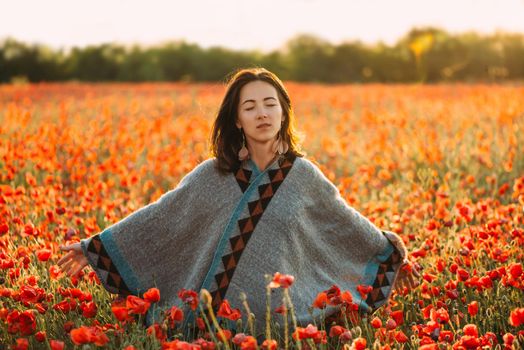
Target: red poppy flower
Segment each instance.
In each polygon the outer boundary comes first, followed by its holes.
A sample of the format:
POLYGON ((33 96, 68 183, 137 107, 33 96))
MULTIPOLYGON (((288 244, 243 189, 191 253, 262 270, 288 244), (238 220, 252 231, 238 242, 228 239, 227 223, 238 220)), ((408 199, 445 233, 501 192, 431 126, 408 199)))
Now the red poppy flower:
POLYGON ((92 301, 87 303, 83 302, 79 305, 82 311, 82 315, 87 318, 92 318, 96 316, 97 310, 97 305, 93 302, 92 301))
POLYGON ((515 264, 511 264, 508 268, 508 271, 511 277, 516 280, 517 279, 523 274, 523 271, 522 264, 518 263, 513 263, 515 264))
POLYGON ((257 348, 257 339, 252 336, 246 336, 244 340, 241 342, 240 347, 241 350, 256 350, 257 348))
POLYGON ((64 313, 67 313, 77 308, 77 304, 76 300, 70 298, 67 298, 52 306, 54 310, 58 310, 64 313))
POLYGON ((134 319, 129 315, 128 310, 125 306, 112 306, 111 309, 113 313, 118 320, 122 322, 129 320, 130 320, 134 319))
POLYGON ((432 321, 442 324, 450 322, 449 321, 449 314, 447 310, 443 308, 440 308, 437 310, 432 309, 430 313, 430 317, 432 321))
POLYGON ((90 343, 92 339, 92 333, 91 331, 88 327, 84 326, 79 327, 81 328, 72 329, 70 333, 71 340, 72 340, 74 344, 78 345, 90 343))
POLYGON ((290 275, 281 274, 278 272, 276 272, 273 277, 273 279, 269 284, 269 288, 280 288, 278 287, 286 288, 290 287, 293 283, 294 281, 294 277, 290 275))
POLYGON ((391 318, 386 321, 386 325, 385 326, 387 330, 392 330, 396 328, 397 326, 397 324, 394 319, 391 318))
POLYGON ((326 307, 328 300, 327 294, 324 292, 320 292, 315 299, 312 305, 312 307, 322 309, 326 307))
POLYGON ((466 335, 465 335, 460 338, 460 345, 461 345, 467 349, 477 349, 480 345, 480 341, 476 336, 466 335))
POLYGON ((353 346, 355 350, 363 350, 366 348, 367 342, 365 338, 359 337, 360 338, 356 338, 353 343, 353 346))
POLYGON ((513 310, 512 311, 509 318, 509 323, 514 327, 519 327, 519 326, 524 324, 524 308, 517 308, 513 310))
POLYGON ((74 327, 74 322, 72 321, 68 321, 63 324, 63 328, 66 333, 69 334, 74 327))
POLYGON ((192 345, 193 344, 200 347, 201 348, 196 350, 215 350, 216 346, 216 345, 214 342, 208 341, 202 338, 198 338, 197 340, 193 341, 192 345))
POLYGON ((162 350, 200 350, 201 347, 198 345, 185 342, 178 339, 175 339, 174 341, 162 343, 162 350))
POLYGON ((24 338, 18 338, 16 341, 16 345, 12 346, 12 350, 27 350, 29 346, 29 344, 28 339, 24 338))
POLYGON ((216 333, 217 338, 222 342, 224 343, 228 342, 231 338, 232 337, 232 333, 231 331, 226 329, 222 329, 216 333))
POLYGON ((507 348, 511 349, 511 345, 512 346, 515 339, 515 337, 514 335, 510 333, 505 333, 503 337, 504 345, 506 345, 507 348))
POLYGON ((261 346, 263 350, 277 350, 278 346, 276 340, 272 339, 271 340, 265 339, 261 346))
POLYGON ((397 325, 402 325, 404 321, 403 316, 403 311, 401 310, 395 310, 397 311, 392 311, 390 315, 394 321, 395 321, 397 325))
POLYGON ((55 212, 59 215, 63 215, 66 211, 67 210, 63 207, 57 207, 56 209, 55 207, 55 212))
POLYGON ((0 226, 0 236, 5 234, 9 232, 9 226, 5 223, 1 223, 0 226))
POLYGON ((166 315, 166 316, 169 321, 171 329, 172 328, 174 328, 176 322, 182 322, 184 318, 184 314, 182 310, 176 306, 172 306, 168 311, 166 315))
POLYGON ((191 290, 181 289, 178 294, 179 298, 185 303, 188 304, 193 311, 197 309, 199 300, 198 295, 195 291, 191 290))
POLYGON ((240 310, 238 309, 232 309, 228 301, 225 299, 220 306, 220 307, 217 313, 217 316, 226 318, 234 321, 238 320, 241 316, 240 310))
POLYGON ((200 330, 204 331, 206 326, 204 321, 203 318, 199 317, 198 317, 196 321, 197 326, 200 330))
POLYGON ((464 334, 469 336, 476 337, 474 338, 478 337, 478 330, 476 325, 472 324, 468 324, 463 327, 464 334))
POLYGON ((308 326, 304 328, 300 327, 297 327, 294 333, 292 334, 292 338, 296 340, 311 339, 316 343, 318 343, 322 341, 322 338, 326 337, 325 336, 325 331, 319 331, 317 327, 311 324, 308 325, 308 326))
POLYGON ((48 261, 52 253, 53 252, 49 249, 41 249, 36 251, 37 258, 38 260, 43 262, 48 261))
POLYGON ((475 316, 478 312, 478 302, 476 301, 472 301, 472 302, 468 304, 468 312, 471 316, 475 316))
POLYGON ((349 291, 345 291, 341 293, 340 298, 343 304, 347 304, 348 305, 352 303, 353 302, 353 298, 350 292, 349 291))
POLYGON ((232 342, 236 345, 240 345, 246 338, 246 334, 244 333, 238 333, 232 338, 232 342))
POLYGON ((65 343, 63 341, 55 340, 50 340, 50 346, 52 350, 63 350, 65 346, 65 343))
POLYGON ((405 343, 407 342, 409 338, 401 331, 399 331, 395 333, 395 340, 400 343, 405 343))
POLYGON ((13 331, 10 333, 15 333, 19 331, 22 336, 31 335, 35 333, 36 329, 36 320, 35 316, 34 311, 30 309, 31 310, 26 310, 21 313, 17 310, 12 311, 7 317, 7 321, 8 327, 13 331))
MULTIPOLYGON (((419 350, 439 350, 439 348, 437 344, 433 343, 428 343, 430 344, 424 344, 419 347, 419 350)), ((431 340, 432 342, 431 338, 428 338, 430 342, 431 340)))
POLYGON ((335 325, 330 328, 329 336, 332 337, 340 336, 340 335, 346 331, 348 330, 343 327, 338 325, 335 325))
POLYGON ((159 324, 155 322, 155 323, 147 328, 146 333, 149 335, 153 334, 157 340, 158 339, 160 342, 164 342, 167 338, 167 336, 160 325, 159 324))
POLYGON ((329 300, 330 299, 334 297, 340 296, 341 292, 339 287, 335 285, 332 285, 329 289, 324 291, 327 295, 329 300))
POLYGON ((21 302, 26 303, 36 303, 42 301, 45 297, 45 293, 44 289, 35 287, 28 285, 23 285, 20 289, 19 294, 18 294, 21 302))
POLYGON ((52 280, 55 280, 64 275, 62 271, 58 265, 53 265, 49 267, 49 275, 52 280))
POLYGON ((357 291, 358 291, 360 295, 362 300, 366 300, 367 299, 367 295, 373 290, 373 286, 357 285, 357 291))
POLYGON ((128 309, 130 314, 145 314, 148 310, 150 306, 149 302, 133 295, 128 295, 126 299, 126 306, 128 309))
POLYGON ((370 323, 373 328, 377 329, 382 327, 382 322, 378 317, 374 317, 371 321, 370 323))
POLYGON ((35 334, 35 338, 38 342, 42 342, 45 341, 46 337, 46 332, 44 331, 40 331, 35 334))
POLYGON ((110 340, 107 336, 103 331, 103 330, 97 327, 91 327, 92 335, 92 341, 95 345, 99 346, 103 346, 110 340))
POLYGON ((458 279, 461 281, 465 281, 470 277, 469 272, 459 267, 457 270, 458 279))
POLYGON ((144 300, 149 301, 147 302, 153 303, 158 302, 160 299, 160 293, 159 289, 155 288, 150 288, 149 290, 145 292, 143 296, 144 300))
POLYGON ((285 305, 283 303, 281 306, 277 307, 274 311, 275 313, 284 314, 287 312, 287 309, 285 305))
POLYGON ((453 341, 454 337, 454 335, 452 331, 446 330, 441 330, 440 334, 439 335, 439 341, 451 343, 453 341))

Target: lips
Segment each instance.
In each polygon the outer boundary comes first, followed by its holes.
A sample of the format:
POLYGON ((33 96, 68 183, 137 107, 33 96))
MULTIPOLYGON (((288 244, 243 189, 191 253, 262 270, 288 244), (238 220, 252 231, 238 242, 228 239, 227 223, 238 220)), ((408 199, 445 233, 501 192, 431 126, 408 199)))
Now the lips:
POLYGON ((265 123, 266 124, 262 124, 258 126, 256 127, 259 128, 267 126, 271 126, 271 124, 265 123))

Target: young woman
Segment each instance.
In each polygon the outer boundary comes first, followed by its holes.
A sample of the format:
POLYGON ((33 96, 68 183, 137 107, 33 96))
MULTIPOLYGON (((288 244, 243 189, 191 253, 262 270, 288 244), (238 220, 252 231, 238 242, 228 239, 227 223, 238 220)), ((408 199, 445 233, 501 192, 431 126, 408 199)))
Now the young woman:
MULTIPOLYGON (((290 293, 299 325, 306 325, 319 315, 309 309, 317 294, 336 285, 342 290, 349 290, 362 311, 373 311, 385 303, 394 288, 415 287, 419 273, 400 268, 408 262, 406 249, 400 237, 391 232, 381 230, 344 201, 335 185, 328 180, 317 166, 300 152, 294 128, 294 116, 289 95, 278 77, 263 68, 238 70, 230 81, 215 121, 211 141, 214 157, 202 162, 183 178, 176 188, 166 193, 157 201, 144 207, 96 235, 61 248, 68 252, 58 263, 67 274, 76 275, 88 264, 94 269, 105 288, 111 293, 140 295, 152 286, 161 289, 161 302, 147 314, 146 325, 161 321, 161 311, 173 305, 184 307, 177 296, 181 289, 200 291, 206 288, 211 294, 215 311, 226 298, 233 308, 243 309, 240 294, 245 293, 249 305, 256 318, 256 330, 259 335, 265 331, 267 276, 278 272, 294 276, 295 280, 290 293), (371 286, 365 301, 356 289, 358 285, 371 286)), ((272 318, 281 321, 274 311, 282 302, 281 290, 275 289, 271 299, 272 318)), ((335 313, 337 309, 328 309, 324 316, 335 313)))

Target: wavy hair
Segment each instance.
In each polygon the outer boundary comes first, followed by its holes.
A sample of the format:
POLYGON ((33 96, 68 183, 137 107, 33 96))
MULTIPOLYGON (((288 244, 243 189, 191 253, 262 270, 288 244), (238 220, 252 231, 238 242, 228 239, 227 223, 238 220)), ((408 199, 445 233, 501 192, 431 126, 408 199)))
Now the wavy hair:
POLYGON ((264 68, 258 67, 240 69, 231 73, 231 77, 228 82, 226 92, 219 109, 214 122, 210 142, 211 152, 217 161, 216 168, 223 174, 233 172, 240 167, 241 162, 238 158, 238 152, 242 146, 242 132, 236 126, 236 121, 238 117, 238 107, 241 89, 248 83, 257 80, 266 82, 270 84, 276 89, 278 98, 282 107, 284 119, 282 126, 281 134, 283 138, 288 144, 289 148, 285 155, 293 154, 298 157, 304 156, 300 149, 299 140, 302 136, 296 131, 294 114, 289 95, 280 79, 273 73, 264 68))

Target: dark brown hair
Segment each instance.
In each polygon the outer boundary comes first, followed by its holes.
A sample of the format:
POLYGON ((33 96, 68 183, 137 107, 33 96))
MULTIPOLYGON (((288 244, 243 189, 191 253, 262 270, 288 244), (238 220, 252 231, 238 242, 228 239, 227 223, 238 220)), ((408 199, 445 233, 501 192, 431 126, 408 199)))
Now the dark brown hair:
POLYGON ((239 168, 240 164, 238 157, 238 152, 242 146, 242 133, 236 126, 237 114, 241 88, 248 83, 257 80, 266 82, 275 87, 283 112, 283 121, 281 134, 290 147, 285 155, 292 154, 299 157, 305 156, 300 150, 299 141, 299 136, 296 131, 294 114, 289 95, 280 79, 273 73, 263 68, 262 67, 240 69, 231 73, 231 77, 227 84, 227 89, 214 122, 213 129, 210 142, 212 155, 216 158, 217 162, 216 167, 223 175, 234 171, 239 168))

